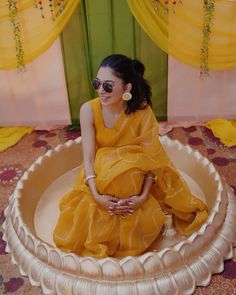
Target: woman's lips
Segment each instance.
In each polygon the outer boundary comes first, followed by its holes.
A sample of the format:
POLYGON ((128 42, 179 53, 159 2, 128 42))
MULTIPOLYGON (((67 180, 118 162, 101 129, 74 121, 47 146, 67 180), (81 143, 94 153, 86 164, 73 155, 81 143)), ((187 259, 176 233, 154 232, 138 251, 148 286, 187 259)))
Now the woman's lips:
POLYGON ((109 97, 104 96, 100 96, 100 98, 103 102, 104 101, 108 100, 109 97))

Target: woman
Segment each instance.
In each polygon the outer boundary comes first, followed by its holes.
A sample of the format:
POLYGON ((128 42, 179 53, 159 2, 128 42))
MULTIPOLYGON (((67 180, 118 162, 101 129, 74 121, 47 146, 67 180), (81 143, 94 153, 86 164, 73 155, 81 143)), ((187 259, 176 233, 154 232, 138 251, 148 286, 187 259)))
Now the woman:
POLYGON ((120 258, 130 255, 138 255, 145 251, 157 237, 166 219, 163 210, 173 214, 175 227, 183 234, 189 235, 201 226, 207 218, 207 210, 205 205, 191 194, 185 183, 171 163, 159 141, 158 134, 158 125, 151 108, 151 92, 148 84, 143 77, 145 68, 142 63, 122 55, 111 55, 104 59, 99 68, 96 78, 93 82, 93 86, 97 92, 99 97, 85 103, 81 108, 80 113, 83 155, 83 164, 73 190, 63 197, 60 203, 60 215, 54 233, 54 240, 57 246, 66 251, 72 251, 82 256, 92 256, 100 258, 110 256, 120 258))

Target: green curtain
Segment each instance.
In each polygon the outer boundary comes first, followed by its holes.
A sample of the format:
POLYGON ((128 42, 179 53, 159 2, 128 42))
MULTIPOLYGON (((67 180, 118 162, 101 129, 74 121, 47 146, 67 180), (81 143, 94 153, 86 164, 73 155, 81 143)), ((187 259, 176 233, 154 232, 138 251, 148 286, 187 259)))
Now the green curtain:
POLYGON ((79 109, 82 103, 87 100, 97 96, 91 87, 90 81, 96 76, 98 67, 103 58, 110 54, 117 53, 124 54, 132 58, 136 58, 143 62, 146 68, 145 78, 149 81, 152 88, 153 94, 152 98, 154 111, 159 120, 166 120, 167 116, 167 65, 168 59, 167 55, 156 46, 135 21, 128 7, 126 0, 82 0, 81 3, 67 25, 61 36, 61 41, 63 53, 68 92, 72 119, 72 124, 78 124, 79 120, 79 109))

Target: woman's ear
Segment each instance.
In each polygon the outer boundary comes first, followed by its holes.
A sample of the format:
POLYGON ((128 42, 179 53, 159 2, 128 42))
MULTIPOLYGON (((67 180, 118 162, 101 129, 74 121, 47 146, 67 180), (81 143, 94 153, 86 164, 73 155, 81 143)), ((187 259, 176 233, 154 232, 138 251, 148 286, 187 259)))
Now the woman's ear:
POLYGON ((132 84, 131 83, 127 83, 125 86, 125 92, 130 92, 132 88, 132 84))

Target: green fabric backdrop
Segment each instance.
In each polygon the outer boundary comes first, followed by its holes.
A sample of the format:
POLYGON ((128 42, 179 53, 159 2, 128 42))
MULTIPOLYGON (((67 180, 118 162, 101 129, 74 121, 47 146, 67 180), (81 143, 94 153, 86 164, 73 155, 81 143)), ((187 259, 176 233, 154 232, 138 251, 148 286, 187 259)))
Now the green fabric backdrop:
POLYGON ((92 90, 90 82, 95 76, 99 65, 103 58, 110 54, 117 53, 124 54, 132 58, 136 58, 143 62, 146 68, 145 78, 149 81, 152 88, 153 96, 152 98, 154 110, 159 120, 166 120, 167 116, 167 68, 168 58, 166 54, 157 47, 143 31, 134 19, 125 0, 82 0, 80 5, 70 20, 67 26, 61 35, 61 39, 67 84, 72 120, 73 124, 78 124, 79 120, 79 109, 82 103, 91 98, 96 97, 96 93, 92 90))

